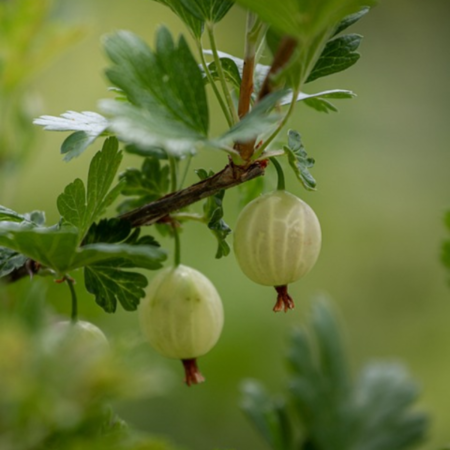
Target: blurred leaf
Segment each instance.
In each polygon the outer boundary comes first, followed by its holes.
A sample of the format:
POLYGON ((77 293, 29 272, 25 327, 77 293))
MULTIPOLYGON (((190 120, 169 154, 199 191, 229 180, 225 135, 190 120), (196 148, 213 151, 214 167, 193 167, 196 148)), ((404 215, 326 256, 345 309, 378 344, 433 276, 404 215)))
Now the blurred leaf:
POLYGON ((361 55, 355 51, 359 46, 362 39, 362 36, 355 34, 348 34, 328 41, 316 64, 305 82, 310 82, 322 77, 326 76, 345 70, 357 62, 361 55))
POLYGON ((181 3, 195 16, 199 19, 203 21, 207 21, 215 23, 219 22, 227 13, 233 5, 233 1, 227 0, 181 0, 181 3))
POLYGON ((336 0, 310 1, 286 0, 282 2, 275 2, 272 0, 236 0, 236 2, 248 8, 256 13, 266 22, 278 31, 284 35, 289 35, 298 39, 304 43, 310 41, 318 35, 323 34, 328 30, 334 30, 336 27, 347 15, 359 12, 361 8, 374 3, 372 0, 336 0))
POLYGON ((156 158, 146 158, 143 163, 141 170, 130 168, 121 174, 119 178, 123 181, 122 195, 134 198, 126 200, 119 205, 118 210, 121 214, 151 202, 163 196, 168 192, 170 179, 169 178, 170 170, 168 165, 162 166, 160 160, 156 158))
POLYGON ((85 285, 88 292, 94 295, 97 303, 107 312, 115 312, 119 301, 125 310, 132 311, 136 309, 141 299, 145 294, 144 288, 148 285, 147 278, 140 273, 123 270, 137 267, 155 270, 162 267, 162 262, 166 257, 166 253, 159 248, 159 244, 150 236, 139 237, 139 230, 132 231, 129 222, 117 219, 103 219, 97 224, 92 225, 86 237, 86 245, 81 248, 90 262, 84 264, 85 285), (96 251, 104 252, 109 250, 112 258, 96 262, 96 251))
MULTIPOLYGON (((230 227, 227 225, 223 219, 224 212, 223 211, 223 199, 225 194, 225 190, 222 190, 212 196, 208 197, 203 206, 205 220, 207 221, 207 225, 217 239, 218 245, 215 257, 219 259, 230 254, 230 247, 226 240, 227 236, 231 231, 230 227)), ((209 173, 203 169, 198 169, 196 172, 200 179, 203 180, 215 174, 211 170, 209 173)))
POLYGON ((157 147, 141 148, 135 145, 127 145, 124 149, 126 153, 132 154, 144 157, 148 157, 160 159, 168 159, 167 153, 164 149, 157 147))
POLYGON ((409 448, 424 440, 428 422, 426 415, 421 412, 410 410, 411 406, 417 401, 419 392, 418 387, 411 380, 405 369, 402 365, 393 363, 373 363, 364 368, 355 386, 354 397, 355 416, 358 424, 358 434, 354 444, 355 450, 401 450, 409 448))
POLYGON ((61 153, 65 155, 65 160, 68 161, 73 158, 80 155, 85 149, 107 130, 109 123, 107 119, 99 114, 94 112, 85 111, 81 113, 72 111, 68 111, 59 117, 44 115, 34 120, 33 123, 37 125, 43 126, 45 130, 52 131, 76 131, 65 139, 61 147, 61 153))
POLYGON ((293 435, 286 406, 282 398, 274 399, 268 394, 260 383, 250 380, 243 384, 242 388, 243 400, 241 403, 241 408, 254 424, 263 437, 273 450, 294 450, 293 435))
POLYGON ((87 193, 82 180, 77 179, 66 187, 63 193, 59 195, 57 202, 58 210, 64 220, 78 228, 82 239, 89 227, 105 210, 115 199, 119 195, 121 190, 121 186, 116 187, 109 191, 115 177, 122 158, 122 154, 118 149, 118 140, 112 137, 105 140, 101 151, 97 152, 90 164, 88 176, 87 193))
POLYGON ((219 142, 247 142, 257 138, 260 134, 268 132, 268 129, 281 118, 281 114, 268 114, 280 100, 286 95, 286 90, 279 91, 274 92, 267 96, 261 101, 247 114, 236 124, 219 138, 216 140, 219 142))
POLYGON ((313 167, 315 163, 314 159, 307 156, 307 154, 302 143, 301 136, 297 131, 289 130, 288 135, 288 145, 283 147, 287 154, 289 163, 297 177, 307 190, 315 190, 316 186, 316 182, 312 175, 310 174, 309 169, 313 167))
POLYGON ((334 450, 402 450, 411 448, 423 440, 428 426, 427 415, 412 408, 418 396, 418 388, 400 364, 371 364, 364 368, 357 380, 353 382, 337 321, 329 306, 321 302, 313 305, 312 315, 304 328, 295 330, 292 336, 288 357, 292 369, 287 402, 274 401, 258 384, 249 383, 244 391, 243 409, 273 449, 334 450), (301 434, 294 435, 292 444, 280 443, 291 432, 279 430, 282 424, 286 430, 300 430, 301 434), (297 410, 297 415, 287 413, 287 403, 297 410), (282 419, 277 416, 278 411, 282 412, 282 419))
POLYGON ((14 211, 10 209, 0 205, 0 221, 21 222, 27 220, 25 216, 14 211))
POLYGON ((102 109, 112 116, 110 128, 126 142, 135 144, 143 148, 154 147, 161 147, 175 154, 189 150, 195 142, 205 137, 208 131, 209 121, 207 101, 201 72, 185 40, 181 35, 177 47, 168 30, 163 27, 158 30, 156 38, 156 50, 152 51, 145 42, 131 32, 121 31, 107 37, 105 41, 105 49, 113 65, 105 71, 108 79, 125 93, 131 104, 110 100, 102 101, 102 109))
POLYGON ((25 256, 13 250, 6 248, 0 247, 0 278, 5 276, 24 265, 28 258, 25 256))

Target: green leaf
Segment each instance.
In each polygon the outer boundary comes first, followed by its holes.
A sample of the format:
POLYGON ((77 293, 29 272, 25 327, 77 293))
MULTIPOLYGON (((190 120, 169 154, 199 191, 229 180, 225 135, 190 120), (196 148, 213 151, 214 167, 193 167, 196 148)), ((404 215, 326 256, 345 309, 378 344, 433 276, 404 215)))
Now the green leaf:
POLYGON ((130 222, 114 218, 101 220, 98 224, 93 224, 89 230, 85 240, 86 245, 81 248, 79 262, 84 266, 85 282, 86 289, 95 296, 96 302, 107 312, 114 312, 119 302, 126 311, 135 310, 140 300, 145 294, 144 289, 147 285, 147 280, 144 275, 125 269, 138 268, 145 268, 151 270, 156 270, 162 267, 162 263, 166 258, 166 252, 159 248, 159 244, 150 236, 139 237, 140 229, 132 231, 130 222), (109 258, 103 257, 109 253, 109 258))
POLYGON ((411 448, 424 440, 428 423, 428 419, 424 413, 410 410, 413 404, 417 401, 419 392, 418 386, 413 382, 403 366, 395 363, 372 363, 363 369, 355 385, 354 397, 358 431, 354 446, 355 450, 386 450, 390 449, 401 450, 411 448))
MULTIPOLYGON (((222 70, 226 79, 233 87, 237 91, 239 91, 241 83, 241 74, 238 67, 236 63, 233 59, 226 57, 220 57, 219 60, 222 67, 222 70)), ((219 74, 217 70, 216 64, 214 61, 208 64, 208 68, 214 80, 220 80, 219 74)), ((204 81, 208 83, 208 79, 205 73, 204 77, 204 81)), ((212 52, 204 51, 205 54, 212 54, 212 52)))
POLYGON ((203 21, 207 21, 215 23, 219 22, 227 13, 233 5, 233 1, 227 0, 180 0, 186 9, 190 11, 192 15, 203 21))
POLYGON ((209 119, 206 93, 202 77, 202 73, 190 51, 186 40, 181 36, 176 46, 167 28, 161 27, 156 35, 156 48, 153 52, 145 42, 131 32, 121 31, 107 37, 105 41, 105 49, 113 65, 107 69, 106 74, 110 81, 124 92, 131 104, 107 99, 101 103, 102 110, 111 115, 111 128, 125 142, 137 145, 142 148, 161 147, 176 154, 188 150, 199 140, 206 137, 209 125, 209 119))
MULTIPOLYGON (((219 259, 230 254, 230 247, 226 240, 227 237, 231 231, 230 227, 225 222, 223 219, 224 212, 223 211, 223 199, 225 194, 225 190, 222 190, 212 196, 208 197, 203 206, 205 220, 207 221, 207 225, 214 235, 216 237, 218 245, 215 257, 219 259)), ((211 171, 208 172, 203 169, 198 169, 196 172, 200 179, 203 180, 215 174, 211 171)))
POLYGON ((4 247, 0 247, 0 278, 1 278, 9 274, 15 270, 23 266, 26 262, 28 258, 25 256, 13 250, 4 247))
POLYGON ((34 120, 33 123, 37 125, 43 126, 45 130, 54 131, 76 131, 65 139, 61 147, 61 153, 65 155, 64 159, 68 161, 73 158, 80 155, 85 149, 107 130, 109 123, 107 119, 99 114, 94 112, 85 111, 81 113, 69 111, 59 117, 44 115, 34 120))
MULTIPOLYGON (((281 115, 276 113, 268 114, 280 100, 287 95, 287 90, 282 90, 271 93, 261 101, 247 114, 236 124, 219 138, 217 140, 218 143, 235 142, 239 141, 244 142, 249 141, 257 138, 260 134, 268 132, 268 129, 281 118, 281 115)), ((211 142, 214 146, 214 141, 211 142)))
POLYGON ((276 398, 272 398, 260 383, 252 380, 247 380, 242 387, 243 398, 240 407, 253 423, 272 449, 277 450, 287 450, 294 449, 293 442, 293 435, 289 418, 289 414, 284 401, 281 397, 276 398))
POLYGON ((79 229, 81 240, 90 226, 118 196, 122 188, 120 184, 109 191, 115 177, 122 158, 122 153, 118 151, 118 140, 112 137, 105 140, 101 151, 97 152, 90 164, 88 176, 87 191, 82 180, 77 179, 66 187, 63 193, 58 196, 57 203, 58 210, 65 221, 73 225, 79 229))
POLYGON ((331 90, 329 91, 325 91, 314 94, 304 94, 302 93, 298 96, 297 101, 302 101, 308 106, 320 112, 327 112, 332 111, 336 112, 337 108, 330 102, 328 100, 329 98, 336 99, 349 99, 354 97, 355 95, 353 92, 345 90, 331 90))
POLYGON ((0 221, 1 221, 22 222, 27 220, 25 216, 25 215, 20 214, 10 209, 0 205, 0 221))
POLYGON ((191 13, 183 4, 180 0, 153 0, 159 3, 163 4, 169 7, 185 24, 189 29, 193 35, 196 39, 200 39, 203 32, 204 26, 204 22, 191 13))
POLYGON ((287 154, 289 163, 297 177, 307 190, 315 190, 316 186, 316 182, 312 175, 310 174, 309 169, 313 167, 315 162, 312 158, 308 157, 301 140, 301 135, 297 131, 289 130, 288 135, 288 145, 283 147, 287 154))
POLYGON ((334 31, 340 22, 349 15, 359 12, 361 8, 375 3, 373 0, 325 0, 319 1, 309 0, 305 1, 291 0, 285 0, 281 2, 275 2, 272 0, 236 0, 236 2, 246 7, 255 12, 266 22, 283 35, 289 35, 300 40, 304 43, 313 40, 318 35, 324 35, 330 30, 334 31))
POLYGON ((167 153, 164 149, 157 147, 141 148, 135 145, 127 145, 124 149, 126 153, 132 154, 144 157, 148 157, 160 159, 168 159, 167 153))
POLYGON ((345 70, 356 63, 360 57, 360 54, 356 52, 362 39, 362 35, 352 34, 348 34, 328 41, 319 59, 305 82, 310 82, 322 77, 326 76, 345 70))
POLYGON ((170 169, 167 164, 161 165, 160 159, 154 158, 146 158, 143 163, 141 170, 130 168, 123 173, 119 177, 123 182, 122 195, 134 198, 126 200, 119 205, 118 209, 119 213, 123 213, 141 206, 157 199, 163 196, 169 191, 170 173, 170 169))
POLYGON ((359 11, 346 17, 340 22, 336 28, 332 37, 333 37, 340 33, 349 27, 357 22, 363 17, 370 11, 370 8, 366 6, 362 7, 359 11))
POLYGON ((36 227, 28 224, 24 225, 11 222, 0 222, 0 245, 15 251, 54 270, 59 274, 64 274, 72 268, 71 264, 76 251, 78 240, 78 229, 72 227, 54 228, 36 227))

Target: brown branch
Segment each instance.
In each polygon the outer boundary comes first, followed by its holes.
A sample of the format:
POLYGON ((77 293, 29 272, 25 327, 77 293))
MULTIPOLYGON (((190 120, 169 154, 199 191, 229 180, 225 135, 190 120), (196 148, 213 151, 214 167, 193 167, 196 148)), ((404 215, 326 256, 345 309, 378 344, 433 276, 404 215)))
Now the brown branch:
POLYGON ((279 71, 285 67, 291 58, 297 46, 297 41, 293 38, 289 36, 285 36, 281 40, 273 61, 268 73, 267 74, 260 91, 258 95, 257 101, 261 100, 266 96, 270 94, 273 90, 273 76, 277 74, 279 71))
POLYGON ((264 174, 264 171, 268 162, 264 160, 255 162, 246 167, 236 165, 231 162, 221 171, 210 177, 179 191, 171 193, 151 203, 119 216, 121 218, 130 221, 133 227, 137 227, 145 225, 152 225, 165 217, 171 213, 188 206, 198 201, 213 195, 222 190, 231 188, 264 174))

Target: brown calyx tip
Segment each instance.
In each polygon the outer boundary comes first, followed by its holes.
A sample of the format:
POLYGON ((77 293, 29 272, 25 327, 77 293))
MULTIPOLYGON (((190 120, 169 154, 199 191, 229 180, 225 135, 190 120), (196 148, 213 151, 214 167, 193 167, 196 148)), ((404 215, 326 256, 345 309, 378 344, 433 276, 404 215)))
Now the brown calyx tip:
POLYGON ((192 359, 185 359, 181 360, 183 364, 185 372, 185 377, 184 382, 189 386, 202 383, 206 380, 201 373, 198 368, 196 359, 194 358, 192 359))
POLYGON ((288 294, 287 285, 282 285, 284 286, 275 286, 275 288, 278 294, 277 299, 277 301, 273 309, 274 312, 278 312, 284 310, 284 312, 286 312, 291 309, 294 309, 295 305, 293 300, 291 296, 288 294))

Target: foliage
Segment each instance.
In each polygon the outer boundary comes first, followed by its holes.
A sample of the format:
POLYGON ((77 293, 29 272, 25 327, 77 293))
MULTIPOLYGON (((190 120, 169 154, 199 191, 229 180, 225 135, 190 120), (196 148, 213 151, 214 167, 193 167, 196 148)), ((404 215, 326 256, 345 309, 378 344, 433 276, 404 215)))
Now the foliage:
POLYGON ((286 395, 272 396, 257 381, 248 381, 244 384, 242 408, 272 449, 279 450, 301 449, 311 450, 398 450, 411 448, 425 439, 429 418, 422 412, 411 409, 417 399, 419 391, 417 385, 411 380, 404 367, 397 363, 374 362, 363 368, 356 380, 352 379, 336 318, 329 307, 319 302, 314 305, 311 317, 303 329, 296 329, 292 334, 288 357, 291 372, 286 395))

